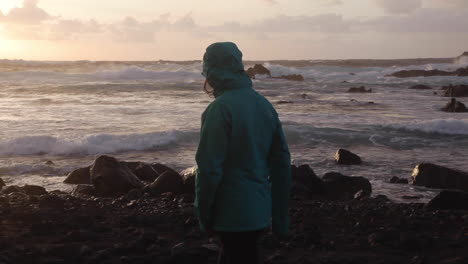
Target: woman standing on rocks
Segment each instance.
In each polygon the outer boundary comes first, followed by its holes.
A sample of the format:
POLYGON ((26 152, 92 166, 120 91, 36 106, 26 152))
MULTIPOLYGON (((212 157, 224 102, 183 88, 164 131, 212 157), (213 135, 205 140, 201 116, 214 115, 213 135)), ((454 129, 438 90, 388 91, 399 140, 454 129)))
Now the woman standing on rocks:
POLYGON ((289 222, 288 205, 291 177, 290 154, 278 115, 272 105, 261 95, 252 89, 252 82, 245 72, 241 52, 233 42, 211 44, 207 49, 203 59, 203 74, 206 78, 204 90, 215 98, 202 115, 201 137, 196 156, 198 168, 196 180, 196 195, 195 206, 201 229, 208 232, 215 232, 220 238, 223 248, 223 263, 259 263, 257 242, 263 231, 271 225, 273 232, 277 235, 283 236, 287 234, 289 222))

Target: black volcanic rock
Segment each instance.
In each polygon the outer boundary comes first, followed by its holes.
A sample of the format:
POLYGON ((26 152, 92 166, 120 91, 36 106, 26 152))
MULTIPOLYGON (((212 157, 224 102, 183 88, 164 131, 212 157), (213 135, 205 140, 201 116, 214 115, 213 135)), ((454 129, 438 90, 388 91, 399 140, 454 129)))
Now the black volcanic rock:
POLYGON ((426 85, 418 84, 419 85, 415 85, 408 88, 408 89, 423 90, 427 90, 432 89, 431 87, 426 85))
POLYGON ((458 101, 454 98, 452 98, 450 102, 449 101, 443 109, 442 107, 442 111, 447 112, 468 112, 468 110, 464 104, 458 101))
POLYGON ((292 189, 291 193, 294 195, 302 194, 307 196, 312 195, 323 195, 326 191, 324 184, 321 178, 318 177, 310 166, 306 164, 303 165, 297 166, 293 165, 291 168, 292 182, 292 189))
POLYGON ((349 88, 348 93, 371 93, 372 91, 372 89, 370 88, 366 90, 367 89, 363 86, 359 86, 361 87, 353 87, 349 88))
POLYGON ((133 166, 129 166, 127 162, 126 164, 136 176, 141 180, 147 182, 152 182, 157 179, 160 174, 156 171, 152 165, 146 163, 140 162, 134 162, 130 164, 133 166))
POLYGON ((269 70, 261 64, 255 64, 254 67, 250 67, 246 72, 252 79, 255 79, 255 76, 258 75, 266 75, 269 77, 271 77, 271 73, 270 70, 269 70))
POLYGON ((93 185, 87 184, 77 184, 72 191, 72 194, 78 196, 84 195, 85 196, 94 196, 96 193, 96 191, 93 185))
POLYGON ((445 90, 445 92, 444 96, 449 97, 468 97, 468 85, 463 85, 463 84, 461 85, 451 85, 442 87, 442 90, 445 90))
POLYGON ((429 163, 421 163, 414 168, 412 175, 414 185, 424 186, 431 188, 454 189, 458 189, 468 191, 468 173, 460 171, 429 163))
POLYGON ((366 178, 362 177, 354 177, 346 176, 336 172, 330 172, 325 174, 322 178, 327 192, 326 196, 330 199, 353 199, 356 193, 362 191, 359 195, 362 199, 363 196, 369 196, 372 192, 372 187, 370 183, 366 178))
POLYGON ((361 158, 357 155, 345 149, 339 149, 336 153, 335 155, 335 159, 338 164, 347 165, 358 165, 362 164, 362 162, 361 158))
POLYGON ((96 159, 91 167, 91 181, 95 188, 98 195, 111 196, 123 194, 132 189, 144 188, 144 184, 138 178, 124 163, 119 162, 116 158, 108 156, 101 156, 96 159))
POLYGON ((79 168, 69 173, 64 181, 64 183, 71 184, 91 184, 91 180, 90 171, 91 166, 88 166, 83 168, 79 168))
POLYGON ((21 187, 14 185, 9 185, 11 186, 6 186, 1 188, 0 194, 4 194, 19 193, 25 193, 25 192, 21 187))
POLYGON ((164 172, 169 171, 177 173, 176 171, 169 167, 163 164, 159 163, 152 163, 151 165, 154 170, 159 175, 163 174, 164 172))
POLYGON ((428 208, 435 210, 450 210, 448 209, 468 210, 468 192, 458 191, 454 191, 444 190, 431 200, 427 205, 428 208))

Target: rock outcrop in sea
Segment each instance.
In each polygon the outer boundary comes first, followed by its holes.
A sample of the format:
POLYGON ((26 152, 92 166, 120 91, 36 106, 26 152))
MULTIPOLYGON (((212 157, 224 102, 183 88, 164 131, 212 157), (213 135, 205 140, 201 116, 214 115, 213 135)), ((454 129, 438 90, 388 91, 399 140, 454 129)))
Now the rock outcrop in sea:
POLYGON ((468 112, 468 110, 464 104, 458 101, 454 98, 452 98, 450 102, 447 103, 445 107, 442 108, 442 111, 447 112, 468 112))
POLYGON ((361 87, 353 87, 349 88, 348 93, 372 93, 372 89, 371 88, 367 89, 363 86, 359 86, 361 87))
POLYGON ((415 85, 408 88, 408 89, 421 90, 428 90, 432 89, 431 87, 426 85, 420 84, 416 85, 415 85))
POLYGON ((462 85, 453 85, 451 84, 447 86, 443 86, 442 88, 445 92, 444 96, 449 97, 468 97, 468 85, 460 84, 462 85))
POLYGON ((468 191, 468 173, 453 169, 429 163, 422 163, 417 165, 414 169, 412 174, 413 184, 427 187, 431 188, 450 189, 458 189, 468 191))
POLYGON ((359 165, 362 163, 362 159, 357 155, 348 150, 344 149, 340 149, 336 152, 335 156, 335 160, 338 164, 347 165, 359 165))
POLYGON ((278 76, 276 77, 271 75, 271 71, 261 64, 255 64, 254 66, 247 69, 246 73, 253 79, 255 79, 257 74, 258 75, 264 75, 270 78, 277 79, 281 79, 293 81, 304 81, 304 77, 302 75, 298 74, 284 75, 278 76))
POLYGON ((445 71, 434 69, 436 70, 404 70, 393 73, 386 76, 387 77, 409 78, 417 77, 421 77, 442 76, 455 76, 464 77, 468 76, 468 67, 464 68, 460 68, 454 71, 445 71))

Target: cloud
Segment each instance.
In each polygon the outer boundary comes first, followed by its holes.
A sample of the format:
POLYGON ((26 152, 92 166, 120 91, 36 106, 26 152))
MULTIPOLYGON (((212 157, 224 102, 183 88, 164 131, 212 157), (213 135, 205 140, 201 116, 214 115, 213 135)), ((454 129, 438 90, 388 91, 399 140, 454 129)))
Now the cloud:
POLYGON ((329 6, 341 5, 343 4, 342 0, 322 0, 321 3, 322 1, 322 5, 329 6))
POLYGON ((468 8, 468 1, 466 0, 428 0, 429 4, 434 4, 437 6, 453 8, 468 8))
POLYGON ((23 7, 18 7, 11 9, 8 13, 4 15, 3 20, 7 22, 21 24, 37 24, 52 18, 46 11, 38 7, 38 0, 23 0, 23 7))
POLYGON ((377 5, 382 8, 385 12, 393 14, 406 14, 411 13, 416 10, 422 7, 422 0, 374 0, 377 5))

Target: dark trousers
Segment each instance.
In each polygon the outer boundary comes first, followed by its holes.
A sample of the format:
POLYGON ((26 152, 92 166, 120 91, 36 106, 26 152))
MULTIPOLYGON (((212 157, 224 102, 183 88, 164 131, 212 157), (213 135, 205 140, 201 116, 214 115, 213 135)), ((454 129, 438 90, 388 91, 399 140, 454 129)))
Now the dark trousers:
POLYGON ((256 230, 258 231, 240 232, 218 232, 218 233, 222 246, 221 252, 218 261, 219 264, 259 264, 261 263, 258 245, 258 241, 262 234, 264 230, 256 230))

